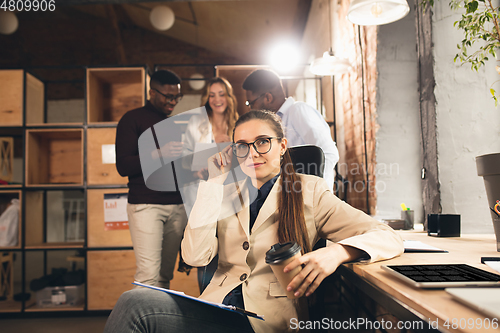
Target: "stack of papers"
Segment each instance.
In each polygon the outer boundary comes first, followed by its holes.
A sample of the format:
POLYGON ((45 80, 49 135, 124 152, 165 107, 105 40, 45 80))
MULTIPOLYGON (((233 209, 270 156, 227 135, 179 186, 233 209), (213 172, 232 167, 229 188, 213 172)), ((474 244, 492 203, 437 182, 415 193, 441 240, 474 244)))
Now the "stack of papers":
POLYGON ((483 262, 491 268, 500 273, 500 261, 485 261, 483 262))
POLYGON ((426 252, 448 252, 448 251, 429 245, 424 243, 420 241, 408 240, 404 240, 404 243, 405 253, 426 252))

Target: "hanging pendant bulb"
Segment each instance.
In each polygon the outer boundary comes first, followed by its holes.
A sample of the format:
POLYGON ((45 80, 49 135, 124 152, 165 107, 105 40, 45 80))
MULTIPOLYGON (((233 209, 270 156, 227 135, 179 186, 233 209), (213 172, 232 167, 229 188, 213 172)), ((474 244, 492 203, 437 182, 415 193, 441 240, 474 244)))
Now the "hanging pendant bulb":
POLYGON ((345 73, 349 71, 351 67, 350 63, 347 59, 343 58, 334 57, 332 49, 328 51, 324 52, 323 57, 315 59, 311 64, 310 69, 311 72, 316 75, 326 76, 331 75, 337 75, 345 73))
POLYGON ((12 12, 10 12, 0 11, 0 34, 9 35, 14 33, 18 28, 19 23, 18 22, 17 16, 12 12))
POLYGON ((153 27, 158 30, 163 31, 170 29, 173 25, 175 21, 175 15, 173 11, 170 7, 160 5, 155 7, 154 7, 150 13, 150 21, 153 27))
POLYGON ((348 20, 353 23, 359 25, 378 25, 387 24, 398 20, 404 17, 409 13, 410 9, 406 0, 352 0, 349 7, 347 15, 348 20))

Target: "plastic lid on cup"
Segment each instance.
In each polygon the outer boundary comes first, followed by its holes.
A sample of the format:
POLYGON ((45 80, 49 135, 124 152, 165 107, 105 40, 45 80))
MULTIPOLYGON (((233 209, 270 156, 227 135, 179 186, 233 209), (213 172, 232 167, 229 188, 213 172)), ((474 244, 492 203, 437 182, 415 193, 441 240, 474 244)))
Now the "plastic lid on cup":
POLYGON ((283 244, 277 243, 271 246, 270 250, 267 251, 265 260, 267 264, 277 264, 281 262, 294 256, 301 251, 301 247, 295 242, 288 242, 283 244))

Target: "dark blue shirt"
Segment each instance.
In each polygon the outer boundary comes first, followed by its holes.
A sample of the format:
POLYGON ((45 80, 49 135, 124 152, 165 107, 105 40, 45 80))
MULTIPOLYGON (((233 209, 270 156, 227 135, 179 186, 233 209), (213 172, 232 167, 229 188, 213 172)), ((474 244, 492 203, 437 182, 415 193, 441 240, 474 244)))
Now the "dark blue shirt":
MULTIPOLYGON (((248 186, 249 192, 249 197, 251 198, 255 197, 255 193, 257 190, 257 195, 254 201, 251 203, 249 208, 250 210, 249 232, 251 233, 252 228, 262 207, 279 175, 279 174, 262 185, 260 189, 255 188, 250 181, 248 186)), ((232 305, 242 309, 244 309, 244 303, 242 293, 242 285, 240 284, 229 293, 227 294, 222 303, 228 305, 232 305)))

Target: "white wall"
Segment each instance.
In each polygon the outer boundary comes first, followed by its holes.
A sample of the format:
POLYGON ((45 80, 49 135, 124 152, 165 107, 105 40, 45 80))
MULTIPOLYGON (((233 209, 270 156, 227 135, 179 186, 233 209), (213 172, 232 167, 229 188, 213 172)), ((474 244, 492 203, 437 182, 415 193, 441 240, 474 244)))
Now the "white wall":
MULTIPOLYGON (((433 18, 433 35, 435 64, 434 69, 436 84, 435 92, 437 103, 438 164, 441 189, 441 204, 443 213, 461 214, 462 233, 492 233, 493 229, 482 178, 477 176, 475 157, 483 154, 500 152, 500 109, 495 108, 489 90, 493 82, 500 79, 494 68, 495 64, 493 60, 476 72, 471 70, 468 64, 461 66, 460 62, 454 63, 453 59, 458 50, 456 46, 463 37, 462 32, 453 27, 453 23, 460 18, 460 14, 450 9, 447 1, 436 1, 433 18)), ((496 89, 500 91, 500 84, 496 84, 496 89)))
POLYGON ((413 0, 409 0, 410 12, 405 18, 390 24, 379 26, 377 50, 377 67, 378 71, 377 88, 377 120, 380 127, 376 135, 377 177, 376 181, 377 197, 377 218, 400 218, 400 204, 403 202, 415 212, 415 223, 423 223, 422 189, 420 175, 421 164, 420 151, 420 131, 418 81, 418 68, 416 48, 416 39, 415 18, 413 0))

